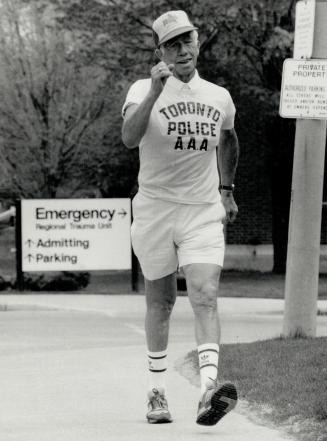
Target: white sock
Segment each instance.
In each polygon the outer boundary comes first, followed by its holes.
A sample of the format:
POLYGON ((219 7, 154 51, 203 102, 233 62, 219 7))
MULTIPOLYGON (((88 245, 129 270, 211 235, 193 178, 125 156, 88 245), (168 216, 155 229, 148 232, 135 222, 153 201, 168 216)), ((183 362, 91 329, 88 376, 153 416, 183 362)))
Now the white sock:
POLYGON ((206 343, 198 346, 198 352, 200 373, 201 387, 201 393, 204 393, 207 387, 207 383, 212 381, 216 381, 218 372, 219 345, 215 343, 206 343))
POLYGON ((164 351, 156 352, 147 351, 148 364, 149 374, 149 390, 161 388, 166 389, 166 383, 165 378, 166 380, 167 360, 167 350, 164 351))

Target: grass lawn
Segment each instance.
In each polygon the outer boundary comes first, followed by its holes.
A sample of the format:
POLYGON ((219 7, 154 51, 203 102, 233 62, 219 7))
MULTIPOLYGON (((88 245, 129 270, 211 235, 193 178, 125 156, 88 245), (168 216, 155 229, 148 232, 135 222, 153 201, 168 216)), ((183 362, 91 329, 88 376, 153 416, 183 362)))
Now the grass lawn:
MULTIPOLYGON (((235 344, 221 345, 219 368, 219 379, 234 382, 238 388, 240 399, 247 401, 240 406, 248 414, 252 413, 255 420, 267 425, 275 425, 301 441, 327 441, 327 338, 322 338, 277 339, 245 344, 235 344)), ((193 351, 187 355, 185 359, 178 363, 177 369, 195 385, 199 382, 197 353, 193 351)))
MULTIPOLYGON (((220 289, 219 295, 223 297, 238 297, 261 298, 268 298, 283 299, 284 297, 285 281, 285 275, 273 274, 272 272, 244 271, 231 271, 223 271, 221 276, 220 289)), ((319 300, 327 299, 327 274, 320 274, 319 279, 318 294, 319 300)))
MULTIPOLYGON (((220 297, 266 298, 284 299, 284 294, 285 276, 271 273, 265 273, 254 271, 224 271, 221 278, 219 293, 220 297)), ((131 273, 128 271, 109 271, 107 272, 91 273, 91 283, 82 291, 83 293, 112 294, 131 293, 131 273)), ((321 274, 319 280, 319 300, 327 299, 327 274, 321 274)), ((143 275, 139 274, 139 294, 144 293, 143 275)), ((184 289, 179 289, 178 295, 184 296, 188 294, 184 289)), ((184 283, 179 284, 184 286, 184 283)))

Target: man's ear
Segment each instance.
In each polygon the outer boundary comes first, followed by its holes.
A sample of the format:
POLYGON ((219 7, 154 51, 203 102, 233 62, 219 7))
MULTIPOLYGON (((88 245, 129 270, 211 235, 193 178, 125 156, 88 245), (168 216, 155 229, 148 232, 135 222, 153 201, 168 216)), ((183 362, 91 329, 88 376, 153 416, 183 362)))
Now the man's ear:
POLYGON ((160 48, 156 48, 154 52, 156 57, 160 60, 162 60, 162 52, 160 48))

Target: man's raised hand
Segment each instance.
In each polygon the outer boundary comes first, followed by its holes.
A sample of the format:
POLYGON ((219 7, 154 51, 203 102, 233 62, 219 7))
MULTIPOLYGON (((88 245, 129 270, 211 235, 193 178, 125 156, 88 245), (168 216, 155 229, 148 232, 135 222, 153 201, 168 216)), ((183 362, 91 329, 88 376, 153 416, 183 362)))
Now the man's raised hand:
POLYGON ((166 81, 168 77, 173 75, 174 65, 175 64, 171 64, 167 65, 165 62, 161 61, 151 69, 151 71, 152 87, 151 85, 152 90, 156 96, 159 96, 162 91, 166 81))

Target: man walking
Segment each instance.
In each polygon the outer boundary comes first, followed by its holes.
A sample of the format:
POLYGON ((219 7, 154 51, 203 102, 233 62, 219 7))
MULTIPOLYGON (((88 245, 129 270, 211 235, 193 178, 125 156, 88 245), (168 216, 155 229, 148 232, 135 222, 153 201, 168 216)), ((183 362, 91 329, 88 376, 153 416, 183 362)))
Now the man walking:
POLYGON ((224 257, 223 219, 231 223, 237 215, 237 207, 233 195, 233 183, 237 165, 239 148, 234 126, 235 107, 228 91, 224 88, 203 80, 196 70, 199 48, 198 33, 184 11, 169 11, 155 20, 153 26, 156 55, 160 61, 151 69, 151 78, 136 81, 129 90, 123 109, 122 140, 129 149, 139 146, 140 163, 139 180, 139 190, 133 201, 133 222, 131 231, 133 248, 140 262, 145 279, 145 292, 147 309, 145 323, 149 368, 148 423, 160 423, 172 421, 166 398, 167 351, 170 315, 176 299, 176 271, 180 267, 185 275, 189 299, 194 313, 195 334, 198 351, 201 382, 201 393, 197 417, 197 424, 214 425, 236 405, 237 397, 236 387, 232 383, 217 384, 220 332, 217 302, 219 279, 224 257))

